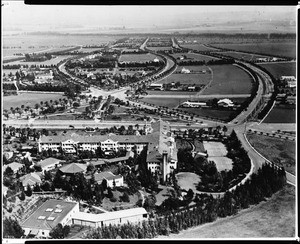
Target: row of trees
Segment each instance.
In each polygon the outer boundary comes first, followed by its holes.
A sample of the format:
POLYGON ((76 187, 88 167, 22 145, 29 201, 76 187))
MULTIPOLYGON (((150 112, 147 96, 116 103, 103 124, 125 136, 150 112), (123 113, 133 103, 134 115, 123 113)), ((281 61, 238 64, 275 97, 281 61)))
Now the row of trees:
POLYGON ((257 204, 273 194, 283 188, 286 180, 285 176, 285 172, 283 168, 279 169, 265 163, 257 173, 252 175, 252 178, 243 185, 238 186, 235 191, 230 192, 226 192, 222 198, 214 198, 211 196, 205 194, 197 195, 196 204, 188 208, 174 209, 164 213, 159 217, 151 218, 138 224, 110 225, 95 229, 88 232, 84 237, 91 239, 115 239, 119 238, 126 239, 135 239, 152 238, 161 235, 168 235, 171 233, 176 233, 188 228, 206 223, 215 221, 219 217, 224 217, 234 215, 240 210, 247 208, 251 205, 257 204))

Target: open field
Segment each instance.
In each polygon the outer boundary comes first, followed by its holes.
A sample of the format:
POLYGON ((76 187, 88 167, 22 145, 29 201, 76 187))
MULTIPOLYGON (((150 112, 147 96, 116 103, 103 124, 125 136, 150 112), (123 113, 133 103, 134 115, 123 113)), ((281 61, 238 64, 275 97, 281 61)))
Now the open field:
MULTIPOLYGON (((210 75, 209 70, 206 66, 188 66, 184 67, 191 71, 191 73, 187 74, 183 73, 174 73, 166 78, 156 83, 161 84, 166 84, 174 82, 174 83, 179 82, 182 84, 206 84, 210 81, 211 77, 211 73, 210 75), (205 69, 206 73, 193 73, 193 72, 197 72, 204 71, 205 69)), ((174 72, 181 72, 181 71, 183 67, 177 67, 176 71, 174 72)))
POLYGON ((212 238, 262 238, 295 237, 295 187, 287 185, 283 189, 276 193, 269 199, 257 205, 241 211, 236 215, 224 218, 218 218, 215 222, 206 224, 185 230, 177 234, 171 234, 168 236, 158 236, 157 239, 189 239, 212 238))
POLYGON ((176 177, 178 181, 178 185, 183 189, 187 190, 191 189, 195 192, 197 192, 196 185, 201 181, 200 176, 194 173, 188 172, 181 172, 177 174, 176 173, 176 177))
POLYGON ((252 79, 250 75, 246 72, 238 67, 231 65, 214 65, 210 66, 213 71, 213 80, 211 84, 202 94, 245 94, 250 93, 252 85, 251 83, 252 79))
POLYGON ((274 77, 274 78, 278 79, 282 76, 295 76, 296 78, 296 62, 282 62, 278 63, 264 63, 258 64, 262 67, 268 70, 274 77))
POLYGON ((123 62, 145 62, 152 61, 156 58, 158 58, 160 60, 162 59, 158 56, 154 55, 150 53, 146 53, 148 54, 125 54, 121 55, 120 60, 118 61, 123 62))
POLYGON ((174 108, 182 103, 188 99, 182 98, 174 98, 172 99, 168 98, 164 98, 162 97, 158 99, 159 98, 148 98, 146 97, 141 100, 143 101, 152 104, 156 105, 157 106, 165 106, 170 108, 174 108))
POLYGON ((181 47, 195 50, 200 51, 212 51, 217 50, 216 48, 212 48, 204 46, 203 44, 198 43, 196 44, 180 44, 181 47))
POLYGON ((186 61, 190 60, 195 61, 204 61, 206 62, 212 60, 217 60, 218 58, 213 57, 205 55, 194 53, 175 53, 171 55, 178 60, 179 62, 182 61, 186 61), (182 56, 184 55, 188 58, 184 60, 180 60, 176 58, 178 58, 182 56))
POLYGON ((240 52, 229 51, 227 52, 219 52, 217 53, 232 57, 233 58, 242 59, 248 61, 253 61, 259 58, 268 58, 268 56, 257 55, 253 54, 249 54, 240 52))
POLYGON ((12 107, 21 107, 21 105, 23 105, 33 107, 36 103, 40 103, 40 101, 44 101, 57 100, 64 97, 62 94, 54 94, 44 93, 40 93, 36 92, 38 93, 23 93, 16 96, 5 96, 4 95, 2 105, 3 103, 3 109, 9 109, 12 107))
POLYGON ((83 53, 89 52, 100 51, 103 49, 101 48, 82 48, 76 51, 80 52, 78 53, 82 53, 85 52, 83 53))
POLYGON ((72 57, 72 55, 61 55, 59 56, 58 56, 49 60, 38 62, 26 62, 21 60, 17 61, 9 62, 8 64, 12 65, 14 64, 27 65, 31 66, 29 65, 55 65, 61 61, 70 57, 72 57))
POLYGON ((217 157, 211 156, 213 157, 208 157, 208 160, 211 161, 215 162, 217 170, 219 171, 217 172, 232 170, 233 166, 232 164, 233 162, 230 158, 224 157, 217 157))
POLYGON ((254 52, 268 55, 272 55, 285 56, 295 59, 296 57, 296 41, 290 41, 288 42, 276 42, 250 43, 241 43, 229 44, 225 43, 221 44, 212 44, 212 45, 217 47, 231 49, 241 51, 254 52))
POLYGON ((271 137, 262 135, 252 134, 248 134, 247 137, 251 145, 260 153, 265 157, 279 166, 283 166, 287 172, 295 174, 295 159, 296 151, 295 142, 287 140, 271 137))
POLYGON ((268 115, 264 120, 263 122, 266 123, 296 123, 296 108, 290 108, 290 106, 286 105, 275 105, 271 111, 268 115))

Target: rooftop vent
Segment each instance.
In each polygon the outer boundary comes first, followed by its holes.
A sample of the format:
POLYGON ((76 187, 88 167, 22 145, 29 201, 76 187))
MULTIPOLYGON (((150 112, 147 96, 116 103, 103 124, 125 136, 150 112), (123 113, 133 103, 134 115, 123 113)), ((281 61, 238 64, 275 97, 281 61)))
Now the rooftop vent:
POLYGON ((56 210, 53 212, 58 213, 62 212, 62 209, 54 209, 56 210))
POLYGON ((47 207, 46 212, 52 212, 54 210, 52 208, 48 208, 47 207))
POLYGON ((39 216, 38 218, 39 220, 43 220, 47 217, 45 216, 39 216))
POLYGON ((55 218, 56 217, 48 217, 47 220, 53 221, 55 218))

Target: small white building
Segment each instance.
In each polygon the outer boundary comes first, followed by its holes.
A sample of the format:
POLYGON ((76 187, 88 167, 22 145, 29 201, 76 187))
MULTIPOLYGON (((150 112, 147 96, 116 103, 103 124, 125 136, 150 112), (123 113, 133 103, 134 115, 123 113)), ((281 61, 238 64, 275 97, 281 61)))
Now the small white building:
POLYGON ((133 209, 129 209, 111 212, 102 213, 98 214, 79 212, 75 213, 72 217, 72 224, 75 224, 85 226, 90 226, 96 228, 111 224, 114 225, 130 223, 134 224, 144 221, 142 220, 147 220, 148 216, 147 211, 143 208, 131 208, 133 209))
POLYGON ((218 106, 225 107, 233 107, 234 105, 234 104, 230 99, 224 98, 226 99, 222 99, 217 102, 218 104, 218 106))
POLYGON ((206 106, 206 103, 204 102, 193 102, 187 101, 181 104, 182 107, 195 107, 195 108, 199 107, 206 106))
POLYGON ((37 165, 41 167, 43 171, 46 170, 46 171, 51 170, 57 167, 60 167, 61 166, 60 161, 61 160, 51 157, 49 158, 48 158, 37 163, 37 165))
POLYGON ((114 187, 114 183, 115 181, 115 186, 119 187, 123 186, 123 176, 121 175, 115 175, 111 172, 107 171, 109 172, 103 172, 95 174, 94 175, 95 181, 99 184, 101 184, 104 179, 107 181, 107 186, 111 187, 112 188, 114 187))
POLYGON ((159 62, 159 59, 157 57, 152 61, 156 62, 159 62))
POLYGON ((181 71, 181 73, 190 73, 190 70, 187 69, 183 67, 181 71))

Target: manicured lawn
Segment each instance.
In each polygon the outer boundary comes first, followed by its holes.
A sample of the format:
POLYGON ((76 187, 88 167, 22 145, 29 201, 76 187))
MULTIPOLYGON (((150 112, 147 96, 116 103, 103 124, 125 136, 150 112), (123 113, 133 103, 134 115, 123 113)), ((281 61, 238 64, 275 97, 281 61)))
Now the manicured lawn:
POLYGON ((264 64, 264 63, 258 65, 268 70, 274 77, 274 78, 278 79, 282 76, 296 76, 296 62, 288 62, 284 63, 268 63, 264 64))
POLYGON ((263 122, 266 123, 296 123, 296 109, 294 108, 289 108, 288 106, 284 105, 275 105, 271 111, 268 115, 263 122))
POLYGON ((146 54, 125 54, 121 55, 120 60, 120 62, 145 62, 152 61, 157 57, 160 61, 161 59, 161 58, 152 54, 148 53, 146 54))
POLYGON ((195 192, 197 192, 196 186, 201 180, 200 176, 194 173, 188 172, 181 172, 177 174, 176 173, 176 177, 178 181, 178 185, 183 189, 187 190, 191 189, 195 192))
POLYGON ((9 109, 12 107, 21 107, 21 105, 23 105, 33 107, 36 103, 40 103, 40 101, 44 101, 43 102, 52 100, 54 101, 60 99, 58 98, 63 98, 65 97, 61 94, 38 93, 23 93, 16 96, 4 96, 3 99, 3 109, 9 109))
POLYGON ((288 57, 292 58, 296 58, 296 41, 290 41, 288 42, 274 42, 252 43, 243 43, 227 44, 229 43, 221 44, 211 44, 214 46, 218 47, 225 48, 242 51, 253 52, 269 55, 287 56, 288 57))
POLYGON ((296 149, 295 142, 287 140, 266 136, 262 135, 252 134, 248 134, 247 137, 251 145, 260 153, 265 157, 279 166, 283 166, 287 172, 295 174, 295 166, 296 162, 295 159, 296 153, 296 149))
POLYGON ((249 94, 251 90, 252 85, 251 80, 251 76, 245 71, 236 66, 232 65, 212 65, 210 66, 213 71, 213 80, 211 84, 202 94, 249 94))

